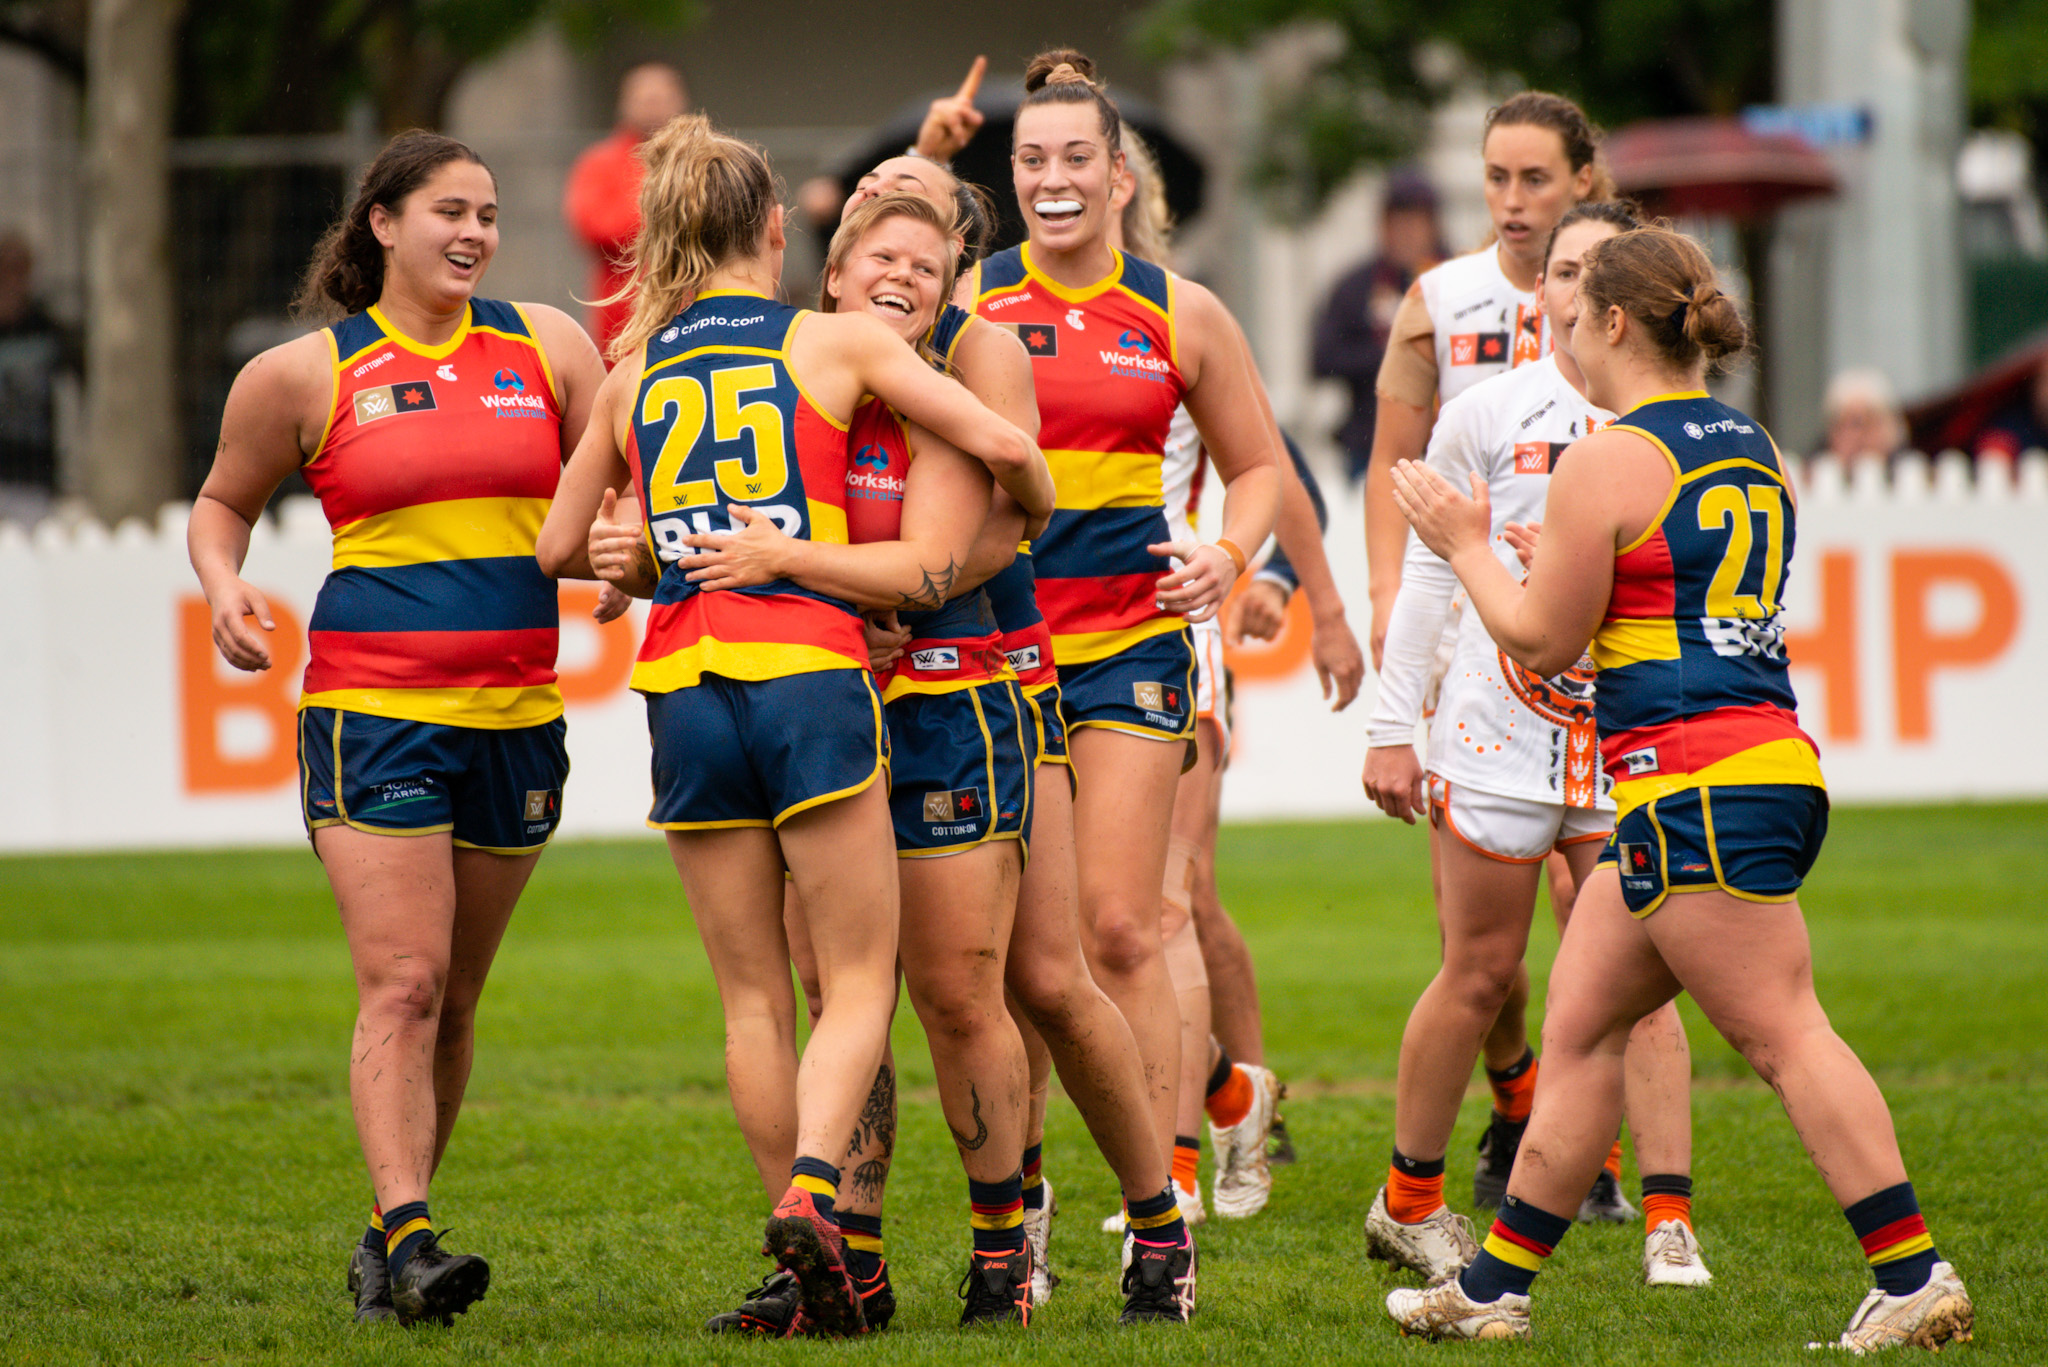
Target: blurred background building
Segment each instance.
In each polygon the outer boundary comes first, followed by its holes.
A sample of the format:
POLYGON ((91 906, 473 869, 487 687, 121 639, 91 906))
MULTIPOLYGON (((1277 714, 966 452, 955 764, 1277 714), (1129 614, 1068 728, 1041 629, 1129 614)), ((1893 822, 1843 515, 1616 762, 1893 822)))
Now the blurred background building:
MULTIPOLYGON (((473 143, 499 176, 503 237, 488 292, 575 308, 594 292, 591 255, 564 217, 564 188, 577 157, 616 133, 620 77, 648 61, 674 67, 693 106, 767 147, 788 187, 843 170, 905 107, 952 90, 977 53, 990 56, 990 95, 1015 83, 1030 52, 1052 41, 1080 46, 1200 164, 1200 206, 1181 235, 1179 267, 1213 285, 1245 322, 1283 419, 1333 475, 1356 436, 1353 389, 1314 353, 1318 318, 1341 279, 1340 308, 1373 307, 1357 271, 1409 248, 1388 240, 1388 173, 1399 166, 1394 208, 1429 194, 1444 247, 1466 251, 1485 236, 1477 137, 1489 103, 1526 83, 1572 95, 1620 139, 1665 130, 1636 187, 1705 236, 1762 319, 1760 362, 1726 381, 1735 400, 1761 407, 1788 448, 1820 449, 1843 407, 1883 400, 1918 439, 1976 447, 1975 428, 2031 411, 2048 317, 2048 236, 2040 209, 2048 94, 2048 0, 1528 0, 1508 10, 1490 0, 1286 0, 1253 9, 1224 0, 1155 0, 1116 7, 1062 0, 984 10, 923 0, 765 0, 716 8, 686 0, 398 0, 372 7, 323 0, 32 0, 0 7, 0 519, 88 507, 110 519, 193 493, 210 462, 225 390, 243 361, 297 331, 284 308, 312 245, 385 133, 432 125, 473 143), (1670 161, 1684 128, 1745 141, 1752 159, 1731 172, 1670 161)), ((790 252, 788 289, 809 294, 821 248, 814 230, 790 252)))

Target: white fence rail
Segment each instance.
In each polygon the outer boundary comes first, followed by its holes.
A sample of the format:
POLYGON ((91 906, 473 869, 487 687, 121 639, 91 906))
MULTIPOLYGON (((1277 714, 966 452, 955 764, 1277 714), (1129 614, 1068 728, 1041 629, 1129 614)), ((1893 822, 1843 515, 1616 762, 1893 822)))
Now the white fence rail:
MULTIPOLYGON (((316 503, 301 499, 255 531, 247 571, 278 611, 277 669, 245 676, 217 661, 207 615, 184 555, 184 510, 167 507, 155 526, 0 529, 0 850, 288 843, 298 840, 293 719, 307 618, 329 562, 329 535, 316 503)), ((2012 468, 1914 456, 1845 471, 1825 458, 1804 466, 1797 552, 1788 599, 1796 683, 1837 802, 2048 796, 2048 456, 2036 451, 2012 468)), ((1366 814, 1359 783, 1367 695, 1340 717, 1321 705, 1308 661, 1307 614, 1299 603, 1277 644, 1236 654, 1238 740, 1224 794, 1228 819, 1366 814)), ((565 835, 640 833, 649 795, 643 707, 624 685, 639 629, 622 622, 600 630, 587 618, 593 587, 565 585, 561 662, 574 772, 565 802, 565 835)), ((1355 491, 1333 489, 1330 555, 1362 640, 1366 623, 1362 516, 1355 491)))

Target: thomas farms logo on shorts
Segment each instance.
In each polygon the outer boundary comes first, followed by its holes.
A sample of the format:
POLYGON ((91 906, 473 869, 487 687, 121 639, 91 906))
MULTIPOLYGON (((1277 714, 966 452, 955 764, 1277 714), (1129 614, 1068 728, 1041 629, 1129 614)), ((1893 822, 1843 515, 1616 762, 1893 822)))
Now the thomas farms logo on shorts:
POLYGON ((985 813, 978 787, 969 789, 925 793, 923 801, 923 816, 928 823, 943 823, 978 819, 985 813))
POLYGON ((355 391, 353 401, 358 426, 400 413, 432 410, 438 407, 431 384, 427 380, 355 391))

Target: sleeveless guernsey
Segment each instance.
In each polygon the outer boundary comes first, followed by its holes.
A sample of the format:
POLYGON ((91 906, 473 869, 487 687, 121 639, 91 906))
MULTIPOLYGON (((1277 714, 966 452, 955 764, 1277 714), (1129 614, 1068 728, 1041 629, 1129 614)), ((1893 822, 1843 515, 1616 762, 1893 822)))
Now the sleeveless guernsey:
POLYGON ((1452 259, 1425 272, 1417 281, 1432 325, 1440 401, 1447 401, 1481 381, 1542 358, 1550 349, 1546 320, 1534 293, 1517 290, 1500 267, 1496 244, 1452 259))
POLYGON ((867 667, 861 621, 851 605, 783 580, 739 590, 705 592, 686 580, 691 551, 681 543, 684 535, 730 529, 727 504, 748 504, 795 538, 846 543, 847 429, 804 395, 787 363, 787 347, 807 313, 750 293, 721 291, 704 294, 643 347, 643 371, 635 397, 626 453, 646 516, 646 536, 662 568, 631 687, 648 694, 697 685, 706 674, 752 682, 826 670, 867 667))
POLYGON ((1596 709, 1602 752, 1620 814, 1668 794, 1709 785, 1795 784, 1824 787, 1814 743, 1799 727, 1787 670, 1781 595, 1794 546, 1795 512, 1778 451, 1768 434, 1744 415, 1698 391, 1655 398, 1624 415, 1615 426, 1650 439, 1671 464, 1676 484, 1654 523, 1617 555, 1609 608, 1591 646, 1598 677, 1596 709))
POLYGON ((521 728, 553 721, 564 710, 555 675, 558 625, 557 591, 534 558, 537 539, 562 468, 561 411, 546 357, 525 314, 515 304, 475 298, 455 335, 436 347, 403 336, 375 306, 325 329, 333 364, 334 400, 320 444, 302 470, 334 530, 333 567, 318 595, 308 629, 310 653, 300 705, 484 730, 521 728))
POLYGON ((1171 565, 1144 548, 1168 539, 1161 468, 1169 424, 1187 389, 1178 366, 1174 314, 1175 276, 1154 264, 1113 252, 1113 269, 1101 281, 1077 291, 1059 285, 1033 268, 1029 242, 985 260, 980 266, 975 313, 1016 332, 1033 358, 1041 418, 1040 442, 1054 474, 1057 508, 1033 549, 1038 602, 1048 624, 1057 661, 1076 664, 1106 659, 1143 640, 1185 629, 1184 619, 1156 607, 1156 581, 1171 565))

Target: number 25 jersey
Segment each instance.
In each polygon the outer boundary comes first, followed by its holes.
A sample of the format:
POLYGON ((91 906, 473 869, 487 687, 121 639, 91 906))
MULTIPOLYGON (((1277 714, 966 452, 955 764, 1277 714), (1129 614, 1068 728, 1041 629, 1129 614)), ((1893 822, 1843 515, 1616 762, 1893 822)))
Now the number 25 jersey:
POLYGON ((626 452, 645 517, 645 535, 661 569, 645 636, 631 679, 633 689, 652 694, 697 685, 707 673, 738 681, 757 681, 868 664, 860 619, 851 605, 783 580, 737 590, 706 592, 686 579, 696 553, 682 542, 690 534, 733 530, 728 504, 748 504, 791 537, 840 544, 847 543, 846 490, 848 455, 847 428, 804 394, 787 362, 788 346, 808 313, 748 292, 705 293, 644 345, 626 452))
POLYGON ((1784 645, 1781 596, 1794 547, 1795 511, 1776 444, 1753 420, 1699 391, 1654 398, 1620 418, 1614 427, 1651 440, 1671 463, 1675 483, 1663 509, 1645 532, 1617 553, 1609 607, 1591 647, 1598 673, 1595 706, 1601 749, 1620 816, 1667 794, 1708 785, 1797 784, 1824 787, 1814 743, 1799 726, 1784 645))

